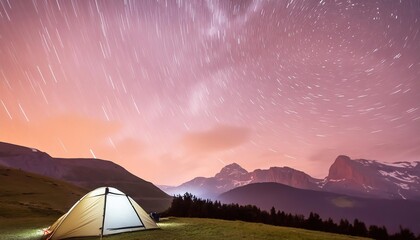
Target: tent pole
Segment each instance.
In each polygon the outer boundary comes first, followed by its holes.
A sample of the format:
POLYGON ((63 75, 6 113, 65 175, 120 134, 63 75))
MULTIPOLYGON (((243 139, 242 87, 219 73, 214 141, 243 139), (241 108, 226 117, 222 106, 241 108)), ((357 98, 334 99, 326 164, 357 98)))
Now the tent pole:
POLYGON ((104 225, 105 217, 106 206, 107 196, 109 192, 109 188, 107 187, 106 186, 105 193, 104 202, 103 215, 103 219, 102 223, 101 232, 100 239, 102 240, 103 236, 104 225))

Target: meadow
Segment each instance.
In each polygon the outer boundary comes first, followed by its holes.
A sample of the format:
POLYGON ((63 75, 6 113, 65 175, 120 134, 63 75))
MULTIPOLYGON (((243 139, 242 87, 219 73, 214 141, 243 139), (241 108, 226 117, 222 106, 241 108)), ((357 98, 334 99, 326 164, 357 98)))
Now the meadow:
MULTIPOLYGON (((191 218, 171 218, 164 218, 158 225, 162 229, 119 234, 111 236, 104 237, 104 239, 111 240, 139 240, 148 239, 152 240, 157 239, 176 239, 205 240, 228 239, 250 239, 267 240, 288 239, 293 240, 297 239, 322 240, 365 239, 362 238, 336 234, 292 228, 273 226, 257 223, 251 223, 239 221, 231 221, 211 219, 191 218)), ((42 230, 55 221, 56 218, 46 217, 43 218, 0 219, 0 231, 2 240, 14 240, 18 239, 27 240, 38 240, 42 238, 43 234, 42 230)), ((79 240, 98 239, 100 237, 89 237, 87 238, 76 238, 79 240)))

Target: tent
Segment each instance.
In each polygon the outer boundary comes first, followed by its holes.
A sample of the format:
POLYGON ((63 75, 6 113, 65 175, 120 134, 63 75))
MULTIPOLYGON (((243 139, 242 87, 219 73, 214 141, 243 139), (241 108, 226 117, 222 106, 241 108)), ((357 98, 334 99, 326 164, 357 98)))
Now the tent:
POLYGON ((97 236, 103 236, 112 234, 158 228, 155 222, 149 216, 133 199, 117 189, 110 187, 100 187, 88 193, 84 196, 66 213, 62 216, 52 225, 46 231, 47 239, 50 240, 74 237, 97 236))

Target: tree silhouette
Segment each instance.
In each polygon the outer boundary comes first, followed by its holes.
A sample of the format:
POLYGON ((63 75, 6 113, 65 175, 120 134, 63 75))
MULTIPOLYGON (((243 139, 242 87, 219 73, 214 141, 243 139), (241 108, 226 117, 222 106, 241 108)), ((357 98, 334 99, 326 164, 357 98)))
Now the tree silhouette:
POLYGON ((375 225, 371 225, 369 228, 369 232, 368 237, 375 239, 388 239, 388 233, 385 227, 384 226, 380 227, 379 227, 375 225))
POLYGON ((269 212, 264 211, 253 205, 223 204, 219 201, 212 201, 208 199, 204 200, 196 197, 189 193, 182 195, 174 196, 171 206, 166 212, 162 213, 162 216, 189 217, 206 218, 212 218, 230 220, 238 220, 250 222, 256 222, 274 225, 308 229, 350 235, 368 237, 375 239, 386 240, 420 240, 420 235, 416 238, 413 232, 406 228, 400 227, 400 231, 393 235, 389 235, 385 226, 379 227, 373 224, 367 228, 364 222, 354 218, 353 225, 346 219, 341 219, 338 225, 331 218, 324 220, 316 213, 311 212, 307 219, 302 215, 295 215, 278 210, 272 207, 269 212))
POLYGON ((365 223, 362 222, 357 219, 355 219, 353 223, 353 228, 352 235, 359 236, 368 236, 368 231, 366 227, 365 223))
POLYGON ((416 240, 416 238, 413 232, 412 232, 408 229, 401 226, 400 227, 400 232, 397 233, 390 237, 392 238, 389 239, 396 240, 416 240))

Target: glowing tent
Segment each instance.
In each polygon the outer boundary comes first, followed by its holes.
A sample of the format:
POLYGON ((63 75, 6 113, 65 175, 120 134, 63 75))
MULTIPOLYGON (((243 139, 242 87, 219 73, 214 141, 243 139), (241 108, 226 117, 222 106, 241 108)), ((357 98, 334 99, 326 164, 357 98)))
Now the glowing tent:
POLYGON ((62 216, 52 225, 46 230, 47 238, 51 240, 74 237, 97 236, 102 236, 125 232, 159 228, 149 216, 133 199, 117 189, 110 187, 101 187, 88 193, 79 200, 67 213, 62 216))

